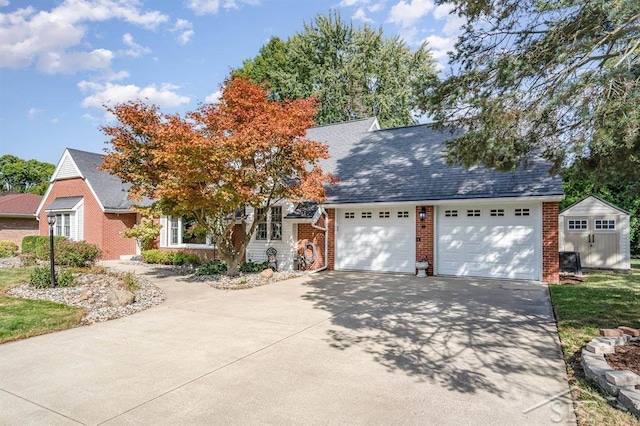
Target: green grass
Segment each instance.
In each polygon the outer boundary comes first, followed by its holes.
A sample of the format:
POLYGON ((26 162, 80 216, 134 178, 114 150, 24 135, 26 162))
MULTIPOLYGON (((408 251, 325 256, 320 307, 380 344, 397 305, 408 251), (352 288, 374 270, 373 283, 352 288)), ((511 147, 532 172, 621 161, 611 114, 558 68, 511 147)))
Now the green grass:
POLYGON ((637 419, 631 415, 616 409, 607 404, 598 394, 596 387, 585 378, 580 364, 582 347, 593 338, 599 336, 599 328, 615 328, 624 325, 640 329, 640 274, 593 274, 588 276, 583 284, 575 285, 551 285, 550 291, 558 326, 559 334, 575 401, 579 424, 584 425, 638 425, 637 419))
POLYGON ((631 268, 633 269, 640 270, 640 258, 631 258, 630 263, 631 261, 631 268))
POLYGON ((0 343, 2 343, 75 327, 79 325, 79 321, 85 313, 84 309, 76 308, 61 304, 45 301, 37 301, 10 297, 6 295, 6 291, 13 286, 28 282, 31 268, 0 268, 0 343))

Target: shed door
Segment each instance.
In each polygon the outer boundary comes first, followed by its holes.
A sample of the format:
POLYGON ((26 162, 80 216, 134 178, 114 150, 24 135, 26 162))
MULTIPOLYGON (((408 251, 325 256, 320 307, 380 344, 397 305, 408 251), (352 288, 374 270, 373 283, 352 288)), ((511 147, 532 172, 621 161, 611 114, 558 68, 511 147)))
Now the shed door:
POLYGON ((565 246, 567 251, 575 251, 580 252, 581 262, 581 266, 589 268, 616 268, 621 259, 619 248, 619 243, 618 216, 588 216, 583 217, 565 217, 565 246))
POLYGON ((337 209, 336 228, 336 268, 344 270, 360 270, 369 271, 415 273, 415 207, 400 208, 337 209))

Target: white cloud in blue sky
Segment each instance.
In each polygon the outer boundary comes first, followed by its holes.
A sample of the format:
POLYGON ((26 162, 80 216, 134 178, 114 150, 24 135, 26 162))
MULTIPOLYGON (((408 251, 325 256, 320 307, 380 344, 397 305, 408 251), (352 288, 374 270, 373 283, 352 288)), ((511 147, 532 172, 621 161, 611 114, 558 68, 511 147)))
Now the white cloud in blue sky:
POLYGON ((171 1, 131 0, 72 0, 54 1, 0 0, 0 83, 3 99, 0 105, 0 156, 9 153, 25 158, 37 158, 43 161, 56 162, 66 146, 97 152, 102 149, 105 137, 98 128, 109 119, 103 106, 138 99, 160 106, 165 111, 182 113, 196 108, 199 102, 215 102, 220 96, 219 87, 231 70, 255 55, 272 35, 285 39, 299 31, 317 15, 336 10, 356 25, 367 24, 383 27, 386 36, 400 35, 411 47, 427 40, 437 59, 445 64, 447 50, 452 50, 462 21, 445 6, 437 6, 430 0, 180 0, 171 1))

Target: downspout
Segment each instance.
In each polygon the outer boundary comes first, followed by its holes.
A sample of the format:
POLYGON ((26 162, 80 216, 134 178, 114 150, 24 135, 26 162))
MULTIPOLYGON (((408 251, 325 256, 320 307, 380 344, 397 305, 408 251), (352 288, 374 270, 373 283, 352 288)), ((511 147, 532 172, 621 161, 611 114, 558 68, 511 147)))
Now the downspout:
POLYGON ((326 270, 328 267, 328 216, 324 208, 320 206, 321 212, 321 216, 324 215, 325 219, 324 221, 325 227, 321 227, 312 222, 311 226, 324 232, 324 241, 325 245, 324 254, 324 265, 317 269, 308 272, 308 274, 314 274, 321 271, 326 270))

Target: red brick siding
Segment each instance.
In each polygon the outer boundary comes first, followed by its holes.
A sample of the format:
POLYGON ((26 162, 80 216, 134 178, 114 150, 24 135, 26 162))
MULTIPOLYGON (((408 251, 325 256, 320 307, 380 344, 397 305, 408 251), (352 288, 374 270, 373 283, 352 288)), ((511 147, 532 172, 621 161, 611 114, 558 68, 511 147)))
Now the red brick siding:
POLYGON ((25 236, 32 235, 39 235, 39 223, 35 218, 0 218, 0 241, 6 241, 6 240, 15 242, 21 249, 22 240, 25 236))
POLYGON ((433 275, 434 271, 433 267, 435 246, 434 248, 434 206, 426 206, 426 219, 420 222, 419 215, 422 206, 417 206, 415 215, 416 219, 416 260, 425 256, 426 256, 429 262, 429 266, 427 270, 427 275, 433 275))
MULTIPOLYGON (((298 224, 298 244, 297 248, 299 256, 303 256, 305 244, 309 241, 315 244, 316 250, 316 259, 311 269, 317 269, 324 266, 324 250, 325 242, 324 244, 325 232, 319 229, 314 228, 311 224, 298 224)), ((318 225, 319 227, 324 221, 324 219, 320 219, 318 225)))
POLYGON ((548 202, 543 204, 542 208, 543 244, 543 275, 542 280, 549 283, 559 283, 559 239, 558 226, 559 202, 548 202))
POLYGON ((40 235, 48 235, 49 231, 46 217, 47 213, 45 209, 56 197, 84 196, 84 221, 83 238, 86 242, 97 245, 102 251, 102 259, 107 260, 117 259, 122 255, 132 255, 136 253, 135 240, 123 237, 122 232, 125 227, 135 225, 136 214, 106 214, 102 212, 100 206, 83 179, 79 178, 55 181, 44 203, 44 207, 40 214, 40 235))
POLYGON ((326 226, 328 230, 328 262, 327 269, 334 270, 335 266, 335 223, 336 209, 327 209, 328 222, 327 222, 326 226))

